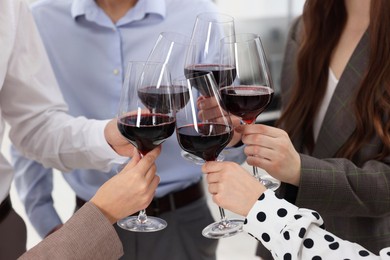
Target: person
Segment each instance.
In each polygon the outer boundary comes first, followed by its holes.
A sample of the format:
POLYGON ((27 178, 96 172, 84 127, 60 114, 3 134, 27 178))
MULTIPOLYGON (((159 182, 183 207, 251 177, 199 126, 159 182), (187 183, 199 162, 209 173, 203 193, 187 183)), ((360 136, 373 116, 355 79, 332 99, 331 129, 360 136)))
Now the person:
MULTIPOLYGON (((44 43, 61 89, 73 115, 81 115, 95 119, 107 119, 116 115, 127 61, 146 60, 160 33, 168 30, 190 36, 196 16, 201 12, 219 11, 210 0, 148 0, 98 1, 88 0, 78 1, 66 0, 62 1, 46 0, 33 3, 31 9, 44 43)), ((147 215, 160 217, 167 221, 168 227, 161 231, 147 234, 130 232, 115 226, 124 246, 124 259, 215 259, 217 241, 204 238, 201 233, 202 229, 213 221, 204 194, 200 167, 183 159, 180 154, 181 150, 174 135, 163 143, 164 149, 156 163, 161 180, 154 199, 147 210, 147 215)), ((52 179, 52 170, 41 166, 35 162, 26 160, 14 153, 15 183, 19 194, 25 206, 28 217, 41 236, 45 237, 61 226, 62 221, 54 207, 51 193, 53 188, 52 179)), ((63 175, 76 194, 77 209, 91 198, 99 187, 116 173, 115 166, 109 173, 93 170, 78 169, 63 175)), ((226 160, 244 161, 244 155, 241 148, 229 148, 226 160)))
POLYGON ((274 259, 390 259, 390 247, 380 249, 380 256, 376 255, 358 244, 340 238, 324 229, 324 222, 319 213, 313 210, 298 207, 284 200, 277 197, 273 191, 269 190, 264 186, 241 166, 232 162, 208 162, 202 166, 202 170, 207 176, 208 188, 214 202, 223 208, 245 217, 243 229, 258 240, 271 252, 274 259))
MULTIPOLYGON (((74 168, 87 168, 107 170, 115 163, 119 162, 132 154, 132 146, 120 135, 115 119, 102 121, 91 120, 81 117, 73 117, 67 114, 67 107, 59 89, 32 16, 24 0, 2 0, 0 28, 1 33, 0 72, 0 134, 1 142, 4 136, 7 122, 10 139, 17 149, 30 158, 41 162, 47 167, 55 167, 66 172, 74 168)), ((137 157, 117 176, 105 184, 96 195, 58 234, 42 242, 38 248, 33 250, 33 255, 42 254, 49 257, 48 247, 55 246, 49 253, 61 254, 63 258, 76 259, 86 255, 99 256, 120 256, 122 251, 119 239, 111 225, 116 219, 136 211, 146 205, 152 198, 159 179, 155 174, 154 160, 160 152, 158 148, 141 162, 137 157), (76 243, 83 251, 74 251, 76 243)), ((0 259, 15 259, 25 252, 26 243, 26 230, 24 222, 12 208, 9 193, 14 171, 4 155, 0 155, 0 241, 0 259)))
MULTIPOLYGON (((332 1, 309 0, 305 2, 302 16, 298 18, 291 28, 286 47, 281 79, 282 113, 276 128, 259 124, 243 128, 241 132, 248 164, 257 166, 283 182, 278 192, 282 196, 299 207, 310 208, 319 212, 324 219, 328 230, 341 238, 358 243, 377 255, 380 249, 390 244, 390 194, 388 185, 390 177, 390 50, 386 43, 390 41, 390 2, 381 0, 373 1, 360 1, 356 0, 332 1)), ((271 258, 268 251, 260 245, 257 254, 266 259, 271 258)))
POLYGON ((56 232, 48 237, 21 256, 19 260, 28 259, 119 259, 123 254, 123 250, 121 242, 112 225, 118 220, 136 212, 146 207, 152 200, 156 189, 159 182, 159 178, 156 174, 156 167, 154 162, 160 152, 161 147, 155 149, 144 156, 141 160, 137 152, 127 166, 119 173, 102 185, 92 199, 84 205, 56 232))

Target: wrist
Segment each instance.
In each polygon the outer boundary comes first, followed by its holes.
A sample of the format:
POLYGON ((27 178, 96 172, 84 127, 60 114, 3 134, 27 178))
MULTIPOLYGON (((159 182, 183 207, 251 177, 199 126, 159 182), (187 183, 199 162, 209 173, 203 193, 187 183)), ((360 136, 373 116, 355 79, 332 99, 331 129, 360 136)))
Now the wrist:
POLYGON ((94 197, 89 201, 92 203, 97 207, 108 220, 111 224, 113 224, 119 219, 117 219, 111 214, 110 214, 109 210, 108 210, 94 197))
POLYGON ((292 167, 292 175, 293 177, 291 182, 289 183, 297 187, 299 187, 300 180, 301 176, 301 159, 299 154, 297 152, 295 158, 295 167, 292 167))
POLYGON ((253 207, 259 199, 267 190, 267 188, 259 182, 258 183, 256 179, 257 185, 257 187, 255 187, 251 190, 253 190, 253 194, 250 199, 247 200, 248 203, 244 213, 243 216, 247 217, 253 207))

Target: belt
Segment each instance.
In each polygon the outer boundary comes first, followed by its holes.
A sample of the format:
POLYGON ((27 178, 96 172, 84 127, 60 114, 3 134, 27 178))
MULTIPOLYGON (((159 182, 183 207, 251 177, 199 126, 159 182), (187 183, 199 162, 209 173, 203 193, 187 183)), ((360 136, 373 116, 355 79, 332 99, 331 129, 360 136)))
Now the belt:
POLYGON ((9 194, 0 205, 0 223, 6 218, 11 211, 12 209, 12 205, 11 200, 9 194))
MULTIPOLYGON (((150 216, 157 216, 163 213, 175 210, 185 206, 192 203, 204 196, 204 190, 203 185, 201 180, 199 182, 184 189, 180 191, 170 193, 160 198, 154 198, 150 204, 146 209, 146 214, 150 216)), ((76 196, 76 204, 79 209, 81 207, 87 202, 76 196)), ((138 212, 134 214, 135 216, 138 212)))

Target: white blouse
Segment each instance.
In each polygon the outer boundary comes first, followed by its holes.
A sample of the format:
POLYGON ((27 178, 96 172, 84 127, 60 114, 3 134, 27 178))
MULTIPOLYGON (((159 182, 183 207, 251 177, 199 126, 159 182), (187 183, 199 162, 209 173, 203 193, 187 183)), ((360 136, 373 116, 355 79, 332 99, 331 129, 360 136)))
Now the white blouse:
POLYGON ((323 121, 330 102, 336 87, 338 83, 338 79, 335 76, 332 70, 329 67, 329 71, 328 80, 326 92, 317 115, 314 120, 313 132, 314 136, 314 140, 317 140, 323 121))
POLYGON ((390 259, 390 247, 382 249, 379 256, 375 255, 359 245, 339 238, 331 233, 323 229, 323 221, 320 215, 316 212, 312 210, 297 207, 282 199, 277 198, 273 191, 268 190, 261 195, 258 201, 254 204, 245 221, 244 230, 257 239, 270 251, 275 259, 311 259, 315 260, 326 259, 390 259))

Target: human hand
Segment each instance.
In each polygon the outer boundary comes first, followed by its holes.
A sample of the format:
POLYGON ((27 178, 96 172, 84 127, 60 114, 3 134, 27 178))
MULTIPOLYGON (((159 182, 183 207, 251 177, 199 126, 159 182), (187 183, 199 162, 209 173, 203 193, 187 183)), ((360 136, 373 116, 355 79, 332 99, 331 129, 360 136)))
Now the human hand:
POLYGON ((106 126, 104 130, 105 139, 115 152, 122 156, 129 157, 133 157, 137 152, 135 147, 129 143, 129 141, 125 138, 123 136, 119 131, 117 124, 117 119, 112 119, 106 126))
POLYGON ((147 154, 141 159, 138 153, 135 153, 130 162, 126 165, 122 171, 113 177, 101 186, 95 195, 91 200, 102 212, 107 217, 111 223, 115 223, 118 220, 147 207, 153 198, 159 182, 159 176, 156 175, 156 168, 155 161, 161 151, 161 145, 147 154))
POLYGON ((202 167, 202 171, 207 174, 208 189, 212 196, 214 202, 221 207, 243 216, 247 216, 250 210, 259 197, 267 189, 242 167, 236 163, 232 162, 214 162, 206 162, 202 167))
MULTIPOLYGON (((213 119, 217 122, 219 122, 224 123, 221 118, 213 118, 209 116, 213 115, 219 115, 222 113, 217 113, 211 112, 216 109, 221 109, 216 100, 215 97, 201 97, 197 100, 197 104, 200 110, 198 116, 201 118, 209 120, 213 119)), ((234 129, 234 134, 232 139, 227 146, 229 146, 227 147, 233 146, 238 143, 241 139, 241 134, 237 132, 234 129)), ((232 115, 230 115, 230 118, 232 123, 233 129, 240 125, 240 118, 232 115)), ((224 111, 223 112, 224 115, 228 115, 228 112, 224 111)))
POLYGON ((299 154, 295 149, 287 133, 279 128, 269 126, 260 124, 256 124, 240 126, 235 129, 242 134, 242 141, 246 146, 243 151, 247 156, 247 162, 249 165, 256 166, 263 169, 272 176, 280 181, 294 185, 299 187, 300 175, 300 171, 301 163, 299 154))

